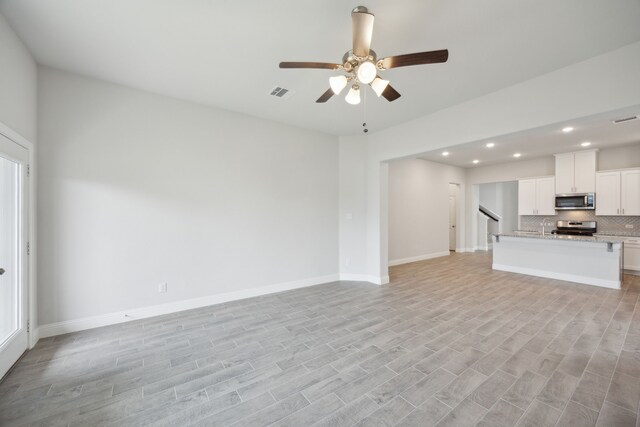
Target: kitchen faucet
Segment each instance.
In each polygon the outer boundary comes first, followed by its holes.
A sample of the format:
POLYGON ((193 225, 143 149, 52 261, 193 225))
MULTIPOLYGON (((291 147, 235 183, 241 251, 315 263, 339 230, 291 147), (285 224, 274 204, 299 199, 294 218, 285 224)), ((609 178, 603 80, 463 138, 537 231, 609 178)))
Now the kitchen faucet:
POLYGON ((542 236, 545 236, 545 227, 548 220, 550 220, 550 218, 546 217, 548 218, 544 218, 542 222, 542 236))

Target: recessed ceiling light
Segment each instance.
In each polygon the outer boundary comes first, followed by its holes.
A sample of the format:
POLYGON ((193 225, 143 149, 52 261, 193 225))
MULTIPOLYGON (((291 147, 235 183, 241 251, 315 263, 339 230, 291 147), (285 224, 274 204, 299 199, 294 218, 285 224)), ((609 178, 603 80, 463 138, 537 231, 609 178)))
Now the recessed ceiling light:
POLYGON ((583 147, 587 147, 591 145, 591 142, 582 142, 580 145, 583 147))
POLYGON ((574 130, 574 128, 569 126, 568 127, 564 127, 562 130, 564 133, 568 133, 574 130))
POLYGON ((479 163, 479 160, 476 159, 472 161, 472 163, 477 164, 479 163))
POLYGON ((517 153, 513 154, 513 157, 517 158, 521 157, 521 153, 517 153))
POLYGON ((493 148, 495 145, 495 143, 491 142, 490 142, 486 144, 486 147, 489 148, 493 148))
POLYGON ((449 155, 450 153, 447 151, 445 151, 441 153, 443 157, 444 155, 445 157, 449 155))

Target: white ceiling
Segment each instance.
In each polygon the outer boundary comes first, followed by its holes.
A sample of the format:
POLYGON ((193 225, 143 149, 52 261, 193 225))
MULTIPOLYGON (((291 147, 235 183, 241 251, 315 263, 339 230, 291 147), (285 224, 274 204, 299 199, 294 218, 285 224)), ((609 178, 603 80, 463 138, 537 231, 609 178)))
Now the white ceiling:
POLYGON ((611 120, 640 115, 640 105, 626 109, 609 113, 597 117, 585 118, 519 133, 481 141, 477 141, 423 154, 419 158, 465 168, 479 167, 509 162, 525 161, 530 159, 548 156, 559 153, 593 149, 600 149, 631 144, 640 144, 640 119, 617 124, 613 124, 611 120), (565 127, 573 127, 573 131, 566 133, 561 130, 565 127), (591 142, 587 148, 580 145, 584 142, 591 142), (487 143, 494 143, 492 148, 485 147, 487 143), (516 153, 522 154, 518 159, 512 156, 516 153), (446 157, 441 154, 446 151, 450 154, 446 157), (480 160, 476 165, 472 163, 474 159, 480 160))
MULTIPOLYGON (((351 45, 350 10, 359 4, 335 0, 261 0, 0 0, 0 12, 4 14, 40 64, 91 76, 145 90, 332 134, 345 135, 361 132, 365 106, 352 107, 336 96, 325 105, 313 102, 328 88, 328 78, 337 73, 324 70, 279 70, 279 61, 338 62, 351 45), (296 91, 288 101, 268 96, 275 85, 296 91)), ((388 70, 384 74, 403 96, 392 104, 368 91, 366 119, 372 132, 514 84, 640 40, 640 2, 636 0, 503 0, 481 1, 457 0, 362 1, 376 17, 372 47, 379 57, 446 48, 451 52, 448 63, 388 70)))

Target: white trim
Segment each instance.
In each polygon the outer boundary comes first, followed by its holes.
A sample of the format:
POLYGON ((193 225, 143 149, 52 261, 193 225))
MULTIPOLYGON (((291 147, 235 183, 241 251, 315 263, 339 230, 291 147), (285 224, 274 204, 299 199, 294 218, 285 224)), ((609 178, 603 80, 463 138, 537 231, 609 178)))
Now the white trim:
POLYGON ((99 327, 167 314, 238 300, 312 286, 334 282, 339 279, 338 274, 329 275, 272 285, 213 295, 152 306, 82 318, 42 325, 38 329, 38 333, 42 338, 99 327))
POLYGON ((389 261, 388 266, 395 266, 414 262, 421 261, 434 258, 446 256, 450 255, 450 251, 446 250, 448 251, 443 251, 434 253, 426 254, 407 258, 392 260, 389 261))
POLYGON ((475 252, 474 248, 456 248, 455 252, 458 253, 463 253, 468 252, 470 253, 475 252))
POLYGON ((40 328, 32 325, 31 330, 29 334, 29 345, 30 345, 29 349, 33 348, 40 338, 40 328))
POLYGON ((384 277, 368 275, 361 274, 357 274, 341 273, 338 278, 342 281, 351 281, 368 282, 374 284, 381 285, 389 283, 389 276, 384 276, 384 277))
POLYGON ((608 280, 563 273, 551 272, 543 270, 521 267, 517 267, 498 264, 492 264, 492 269, 503 271, 528 275, 579 283, 584 284, 609 288, 614 289, 620 289, 621 285, 620 281, 608 280))
POLYGON ((28 274, 27 281, 28 317, 31 327, 28 333, 28 345, 29 349, 33 348, 36 344, 39 338, 36 327, 37 321, 37 279, 36 275, 37 255, 36 220, 36 156, 34 144, 0 121, 0 134, 4 136, 28 151, 30 173, 27 181, 28 185, 28 220, 29 224, 28 235, 28 239, 30 246, 30 254, 28 257, 28 274))

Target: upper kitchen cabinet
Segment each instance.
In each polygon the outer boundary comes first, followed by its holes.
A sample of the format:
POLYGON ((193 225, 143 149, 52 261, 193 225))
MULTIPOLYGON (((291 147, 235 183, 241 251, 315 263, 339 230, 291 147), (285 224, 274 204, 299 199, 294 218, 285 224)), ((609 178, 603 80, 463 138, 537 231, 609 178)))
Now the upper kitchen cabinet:
POLYGON ((555 215, 554 192, 554 177, 543 177, 541 178, 535 178, 519 180, 518 191, 518 215, 544 215, 548 216, 555 215))
POLYGON ((616 216, 621 215, 636 216, 640 215, 640 169, 625 169, 627 170, 598 172, 596 175, 596 215, 605 216, 616 216))
POLYGON ((623 215, 632 215, 636 216, 640 215, 640 169, 633 169, 629 170, 620 171, 621 177, 621 206, 623 215))
POLYGON ((590 193, 595 192, 596 188, 595 178, 597 159, 597 150, 590 150, 571 153, 556 154, 555 183, 555 190, 556 194, 576 193, 590 193))

